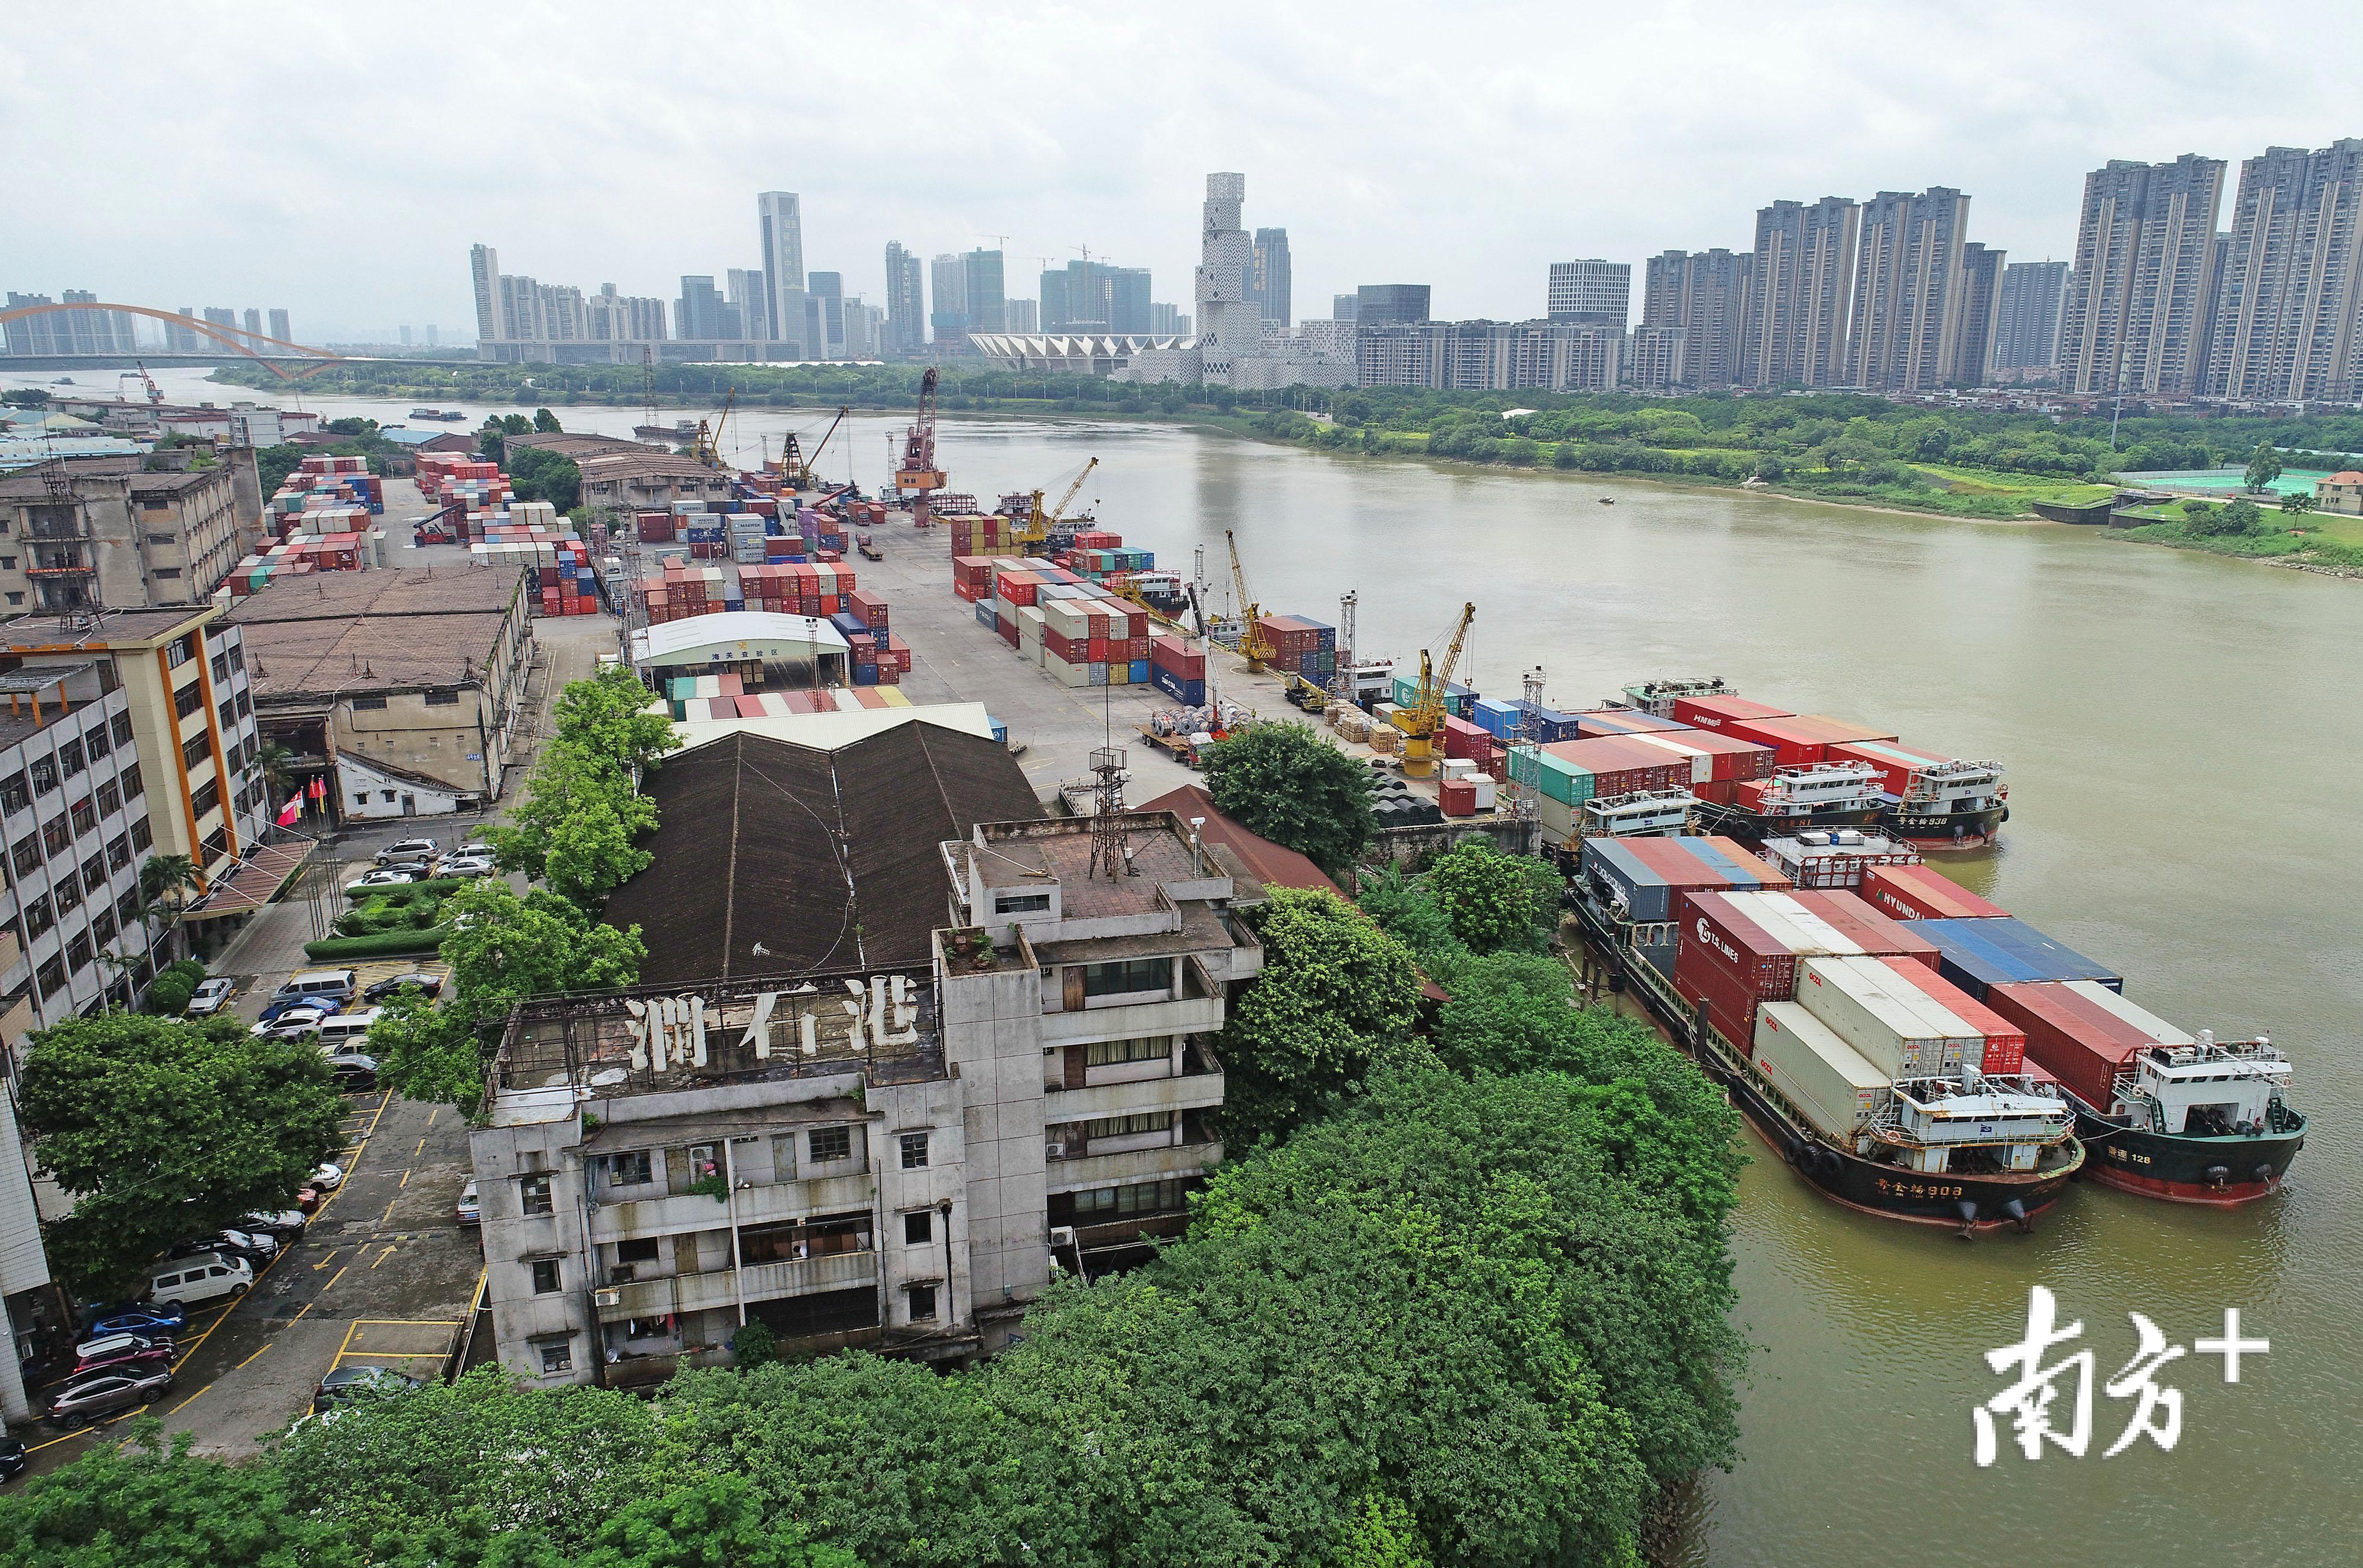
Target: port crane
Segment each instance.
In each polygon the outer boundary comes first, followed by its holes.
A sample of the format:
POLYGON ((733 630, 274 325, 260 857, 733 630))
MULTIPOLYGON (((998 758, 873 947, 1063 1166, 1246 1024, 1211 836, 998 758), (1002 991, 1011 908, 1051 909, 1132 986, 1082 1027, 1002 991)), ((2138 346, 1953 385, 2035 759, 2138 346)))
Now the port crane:
POLYGON ((780 471, 792 489, 816 488, 821 483, 816 468, 822 452, 849 413, 849 406, 840 406, 836 416, 815 447, 809 458, 803 454, 796 432, 790 431, 784 436, 780 471))
POLYGON ((735 405, 735 385, 727 390, 725 403, 712 422, 700 419, 693 444, 693 457, 703 465, 719 471, 727 471, 727 466, 719 455, 718 445, 728 417, 735 405))
POLYGON ((1416 699, 1405 732, 1403 770, 1407 777, 1427 778, 1435 769, 1444 726, 1447 696, 1453 670, 1457 667, 1474 613, 1474 603, 1465 603, 1439 666, 1424 647, 1421 654, 1421 677, 1416 699))
POLYGON ((164 402, 164 395, 150 373, 145 370, 144 362, 135 360, 136 372, 120 372, 117 378, 118 387, 121 380, 134 376, 142 383, 145 398, 150 406, 159 405, 164 402))
POLYGON ((915 492, 911 508, 914 527, 926 527, 929 518, 929 499, 932 493, 946 487, 947 476, 936 467, 937 416, 938 370, 930 365, 922 377, 917 420, 907 427, 892 481, 897 492, 915 492))
POLYGON ((1237 602, 1242 616, 1238 651, 1251 673, 1261 671, 1274 656, 1274 650, 1259 630, 1260 608, 1249 592, 1233 532, 1226 529, 1226 539, 1237 602))
POLYGON ((1031 505, 1028 515, 1013 529, 1013 542, 1025 546, 1042 545, 1049 539, 1051 529, 1064 520, 1064 513, 1099 462, 1095 456, 1088 460, 1064 491, 1056 506, 1046 509, 1044 504, 1045 490, 1037 488, 1031 492, 1031 505))

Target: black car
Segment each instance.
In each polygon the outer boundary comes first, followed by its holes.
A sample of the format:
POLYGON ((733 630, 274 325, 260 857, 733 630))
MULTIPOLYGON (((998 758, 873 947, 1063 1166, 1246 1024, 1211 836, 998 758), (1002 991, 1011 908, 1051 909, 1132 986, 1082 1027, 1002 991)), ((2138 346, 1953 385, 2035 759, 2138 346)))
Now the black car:
POLYGON ((85 1425, 161 1397, 172 1387, 173 1377, 169 1366, 100 1373, 71 1383, 52 1399, 47 1419, 61 1429, 85 1425))
POLYGON ((340 1053, 327 1058, 333 1082, 338 1088, 348 1091, 374 1089, 377 1086, 377 1063, 373 1057, 361 1053, 340 1053))
POLYGON ((413 972, 393 976, 372 984, 362 992, 363 999, 371 1003, 382 1003, 405 989, 415 990, 429 1001, 438 998, 444 982, 441 977, 426 973, 413 972))
POLYGON ((380 1364, 367 1364, 337 1368, 328 1373, 316 1388, 312 1408, 316 1413, 327 1411, 341 1401, 367 1393, 394 1393, 423 1386, 425 1380, 414 1377, 380 1364))
POLYGON ((174 1243, 168 1250, 169 1257, 176 1259, 207 1253, 218 1253, 241 1258, 259 1273, 274 1254, 266 1253, 260 1249, 234 1242, 223 1234, 216 1234, 189 1238, 174 1243))
POLYGON ((29 1465, 25 1445, 19 1441, 0 1438, 0 1482, 10 1480, 23 1474, 29 1465))

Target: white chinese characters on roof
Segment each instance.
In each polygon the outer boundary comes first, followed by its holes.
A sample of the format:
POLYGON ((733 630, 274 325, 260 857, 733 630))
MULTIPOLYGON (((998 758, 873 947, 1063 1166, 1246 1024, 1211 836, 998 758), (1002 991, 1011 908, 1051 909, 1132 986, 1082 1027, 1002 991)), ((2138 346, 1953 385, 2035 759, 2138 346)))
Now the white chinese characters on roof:
MULTIPOLYGON (((908 975, 845 978, 830 988, 813 984, 759 993, 747 1007, 750 1010, 736 1045, 761 1061, 792 1048, 804 1057, 856 1055, 918 1043, 919 1008, 908 975)), ((703 1069, 709 1062, 709 1032, 738 1026, 699 995, 626 1000, 632 1021, 631 1068, 660 1073, 678 1068, 703 1069)))

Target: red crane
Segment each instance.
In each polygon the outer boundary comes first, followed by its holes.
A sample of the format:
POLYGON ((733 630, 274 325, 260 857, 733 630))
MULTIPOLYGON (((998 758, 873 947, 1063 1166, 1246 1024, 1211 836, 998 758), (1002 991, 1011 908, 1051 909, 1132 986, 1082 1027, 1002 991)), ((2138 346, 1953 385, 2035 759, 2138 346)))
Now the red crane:
POLYGON ((928 526, 930 494, 947 485, 947 476, 935 466, 938 370, 930 366, 923 375, 917 420, 907 427, 893 483, 898 492, 915 492, 910 508, 915 527, 928 526))

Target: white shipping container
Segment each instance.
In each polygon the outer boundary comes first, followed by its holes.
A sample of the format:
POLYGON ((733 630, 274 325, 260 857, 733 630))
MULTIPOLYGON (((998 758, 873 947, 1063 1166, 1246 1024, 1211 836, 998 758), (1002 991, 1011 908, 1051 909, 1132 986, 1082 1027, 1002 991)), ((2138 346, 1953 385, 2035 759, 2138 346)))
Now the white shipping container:
POLYGON ((1755 895, 1748 912, 1754 918, 1757 906, 1776 912, 1782 924, 1781 930, 1792 953, 1801 955, 1813 955, 1858 956, 1864 954, 1862 946, 1786 893, 1770 892, 1755 895))
POLYGON ((1913 960, 1902 960, 1892 964, 1875 959, 1898 995, 1916 1010, 1928 1026, 1944 1037, 1940 1063, 1946 1071, 1965 1067, 1977 1072, 1983 1069, 1985 1038, 1982 1032, 1920 987, 1919 976, 1936 978, 1935 971, 1913 960))
POLYGON ((1890 1096, 1890 1078, 1798 1002, 1769 1001, 1759 1004, 1754 1039, 1754 1059, 1764 1075, 1822 1133, 1847 1142, 1890 1096))
POLYGON ((1800 958, 1794 999, 1869 1063, 1891 1077, 1933 1076, 1942 1071, 1945 1035, 1924 1019, 1905 995, 1903 980, 1873 958, 1814 955, 1800 958))
POLYGON ((1496 809, 1496 783, 1489 777, 1480 775, 1473 780, 1475 787, 1475 806, 1479 812, 1489 812, 1496 809))
POLYGON ((2160 1043, 2170 1045, 2196 1044, 2195 1037, 2187 1032, 2147 1011, 2114 990, 2089 980, 2068 981, 2069 988, 2080 996, 2145 1032, 2160 1043))

